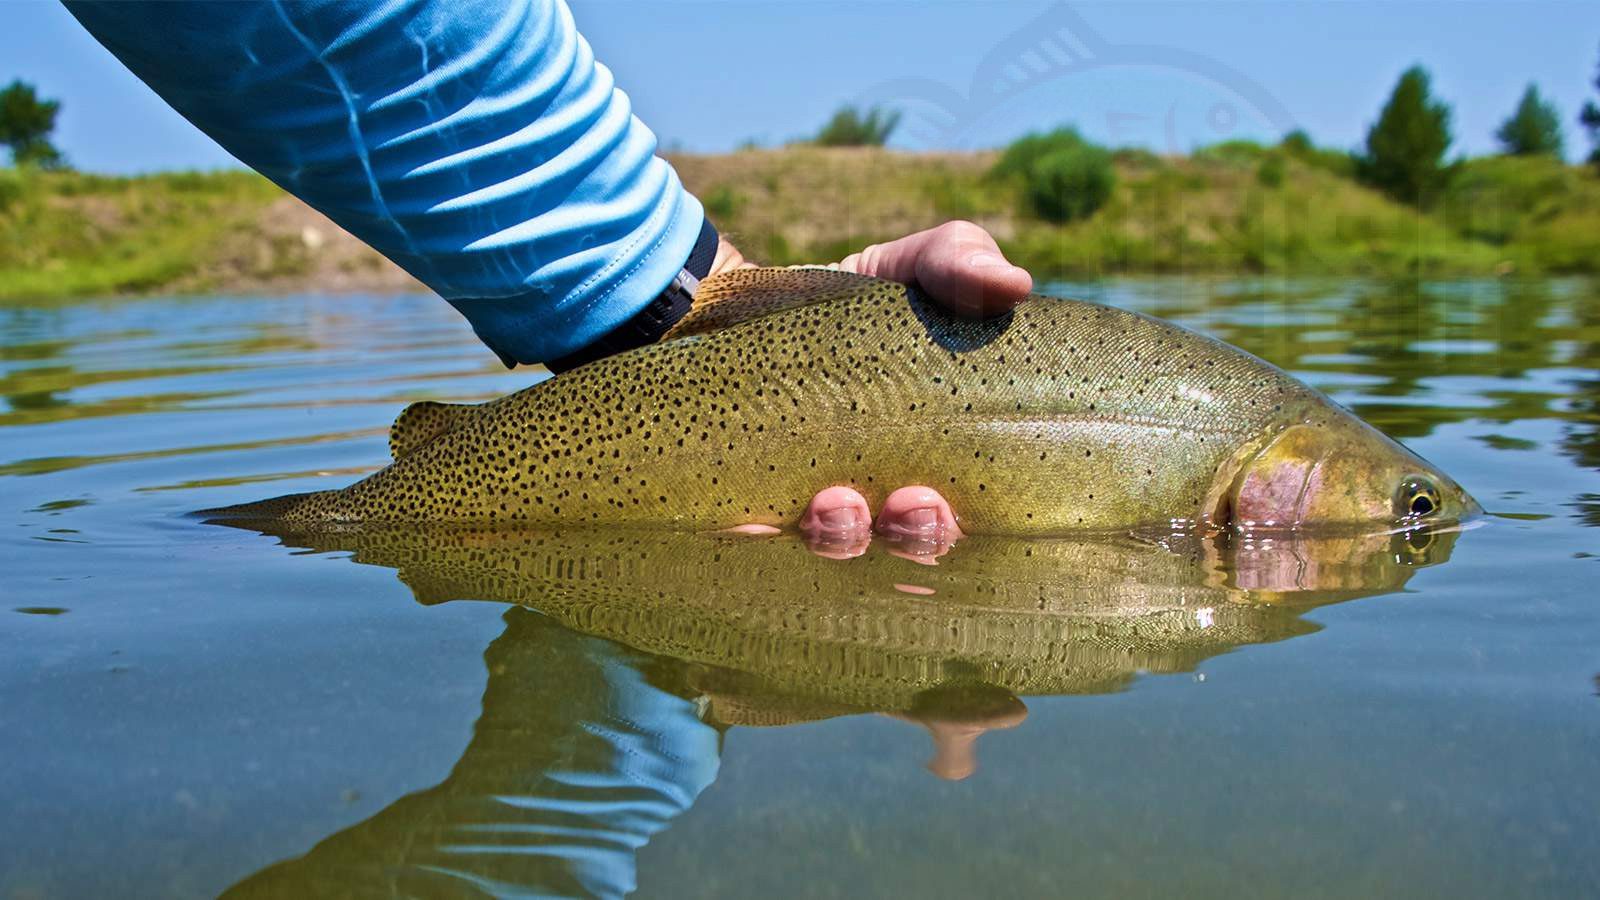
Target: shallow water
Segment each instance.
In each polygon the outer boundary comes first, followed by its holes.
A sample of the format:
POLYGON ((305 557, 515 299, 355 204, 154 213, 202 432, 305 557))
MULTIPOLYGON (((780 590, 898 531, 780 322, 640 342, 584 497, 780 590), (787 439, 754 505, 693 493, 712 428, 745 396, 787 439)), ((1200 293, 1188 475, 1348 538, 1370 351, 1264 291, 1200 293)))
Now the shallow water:
POLYGON ((1204 543, 965 541, 931 569, 881 550, 848 562, 820 559, 790 540, 739 542, 632 533, 517 536, 406 532, 320 543, 203 525, 192 510, 348 482, 386 460, 385 428, 406 401, 491 398, 538 376, 500 370, 443 304, 420 297, 201 298, 0 308, 0 855, 0 896, 425 895, 467 892, 616 893, 637 884, 641 896, 1306 895, 1579 896, 1600 886, 1600 474, 1600 287, 1577 281, 1417 284, 1157 280, 1059 286, 1058 292, 1128 305, 1207 330, 1300 374, 1460 479, 1492 515, 1460 535, 1269 546, 1204 543))

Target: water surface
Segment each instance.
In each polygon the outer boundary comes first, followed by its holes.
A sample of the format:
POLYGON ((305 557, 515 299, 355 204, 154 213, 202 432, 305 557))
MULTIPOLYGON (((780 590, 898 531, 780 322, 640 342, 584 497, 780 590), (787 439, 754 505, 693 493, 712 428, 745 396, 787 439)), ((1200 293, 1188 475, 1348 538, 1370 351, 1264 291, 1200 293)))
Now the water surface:
POLYGON ((1581 896, 1600 885, 1600 591, 1600 289, 1584 281, 1407 283, 1157 280, 1061 285, 1058 292, 1117 302, 1204 329, 1298 373, 1460 479, 1493 515, 1468 533, 1332 542, 965 541, 931 568, 875 548, 858 560, 822 560, 791 540, 732 542, 648 533, 507 535, 410 531, 319 541, 203 525, 186 512, 284 492, 340 486, 385 462, 387 425, 406 401, 492 398, 540 376, 500 369, 441 302, 413 296, 164 299, 0 308, 0 845, 0 896, 443 895, 475 891, 662 896, 1283 895, 1581 896))

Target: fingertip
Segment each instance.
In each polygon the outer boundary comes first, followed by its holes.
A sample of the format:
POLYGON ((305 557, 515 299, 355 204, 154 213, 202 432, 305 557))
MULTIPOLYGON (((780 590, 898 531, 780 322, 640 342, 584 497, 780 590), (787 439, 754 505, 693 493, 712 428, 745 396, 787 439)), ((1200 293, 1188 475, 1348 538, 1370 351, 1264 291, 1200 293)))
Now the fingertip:
POLYGON ((832 486, 819 491, 813 498, 799 524, 800 530, 811 538, 853 536, 860 533, 869 532, 872 519, 870 509, 864 497, 855 489, 845 486, 832 486))
POLYGON ((900 488, 886 498, 876 523, 877 530, 887 535, 910 538, 943 538, 953 540, 962 536, 954 513, 949 504, 937 491, 925 486, 914 485, 900 488))
POLYGON ((856 489, 845 486, 833 486, 817 492, 798 525, 811 552, 829 559, 844 560, 860 556, 866 552, 871 540, 871 511, 865 499, 856 489))
POLYGON ((969 266, 976 271, 978 286, 984 312, 988 314, 1002 312, 1015 306, 1027 298, 1033 287, 1033 279, 1028 271, 1011 263, 998 253, 980 252, 969 258, 969 266))
POLYGON ((949 310, 963 316, 982 318, 1003 314, 1025 300, 1032 289, 1033 279, 1027 271, 1008 262, 999 253, 989 250, 981 250, 966 256, 943 260, 943 265, 930 264, 923 274, 921 285, 933 299, 949 310))

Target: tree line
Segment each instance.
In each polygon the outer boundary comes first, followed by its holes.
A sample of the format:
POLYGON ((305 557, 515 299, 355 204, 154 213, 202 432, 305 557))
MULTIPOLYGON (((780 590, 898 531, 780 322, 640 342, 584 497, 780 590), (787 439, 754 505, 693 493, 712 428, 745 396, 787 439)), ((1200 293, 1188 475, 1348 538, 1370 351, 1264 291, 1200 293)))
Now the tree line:
MULTIPOLYGON (((1357 177, 1403 202, 1422 206, 1438 195, 1459 167, 1459 161, 1446 161, 1453 138, 1450 106, 1433 95, 1429 73, 1418 64, 1404 72, 1368 132, 1363 147, 1350 156, 1357 177)), ((1013 143, 996 169, 996 176, 1022 180, 1037 214, 1059 222, 1088 215, 1109 196, 1113 178, 1110 155, 1067 127, 1048 132, 1030 134, 1013 143)), ((67 159, 51 141, 60 107, 59 101, 40 97, 32 84, 16 79, 0 92, 0 144, 9 148, 12 164, 19 167, 61 168, 67 159)), ((1562 156, 1563 142, 1559 111, 1530 83, 1513 112, 1494 133, 1504 154, 1562 156)), ((898 126, 901 114, 893 109, 844 107, 837 111, 811 141, 820 146, 884 146, 898 126)), ((1592 148, 1588 160, 1600 170, 1600 103, 1590 98, 1581 109, 1576 121, 1587 132, 1592 148)), ((1321 153, 1302 130, 1284 137, 1284 148, 1301 155, 1321 153)), ((1599 69, 1592 86, 1600 92, 1599 69)))

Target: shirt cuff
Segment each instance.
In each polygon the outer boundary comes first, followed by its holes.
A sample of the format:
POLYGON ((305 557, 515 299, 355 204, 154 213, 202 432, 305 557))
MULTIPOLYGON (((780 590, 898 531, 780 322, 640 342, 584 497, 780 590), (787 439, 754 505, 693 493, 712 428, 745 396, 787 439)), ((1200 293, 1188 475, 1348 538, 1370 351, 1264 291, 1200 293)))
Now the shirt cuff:
POLYGON ((553 311, 540 295, 520 294, 507 297, 455 299, 449 301, 467 318, 477 336, 509 366, 538 363, 564 357, 597 340, 635 316, 658 297, 678 275, 693 251, 706 217, 698 200, 682 188, 673 174, 671 187, 656 214, 648 220, 637 240, 647 248, 624 270, 616 273, 605 288, 587 294, 579 304, 565 304, 553 311))

